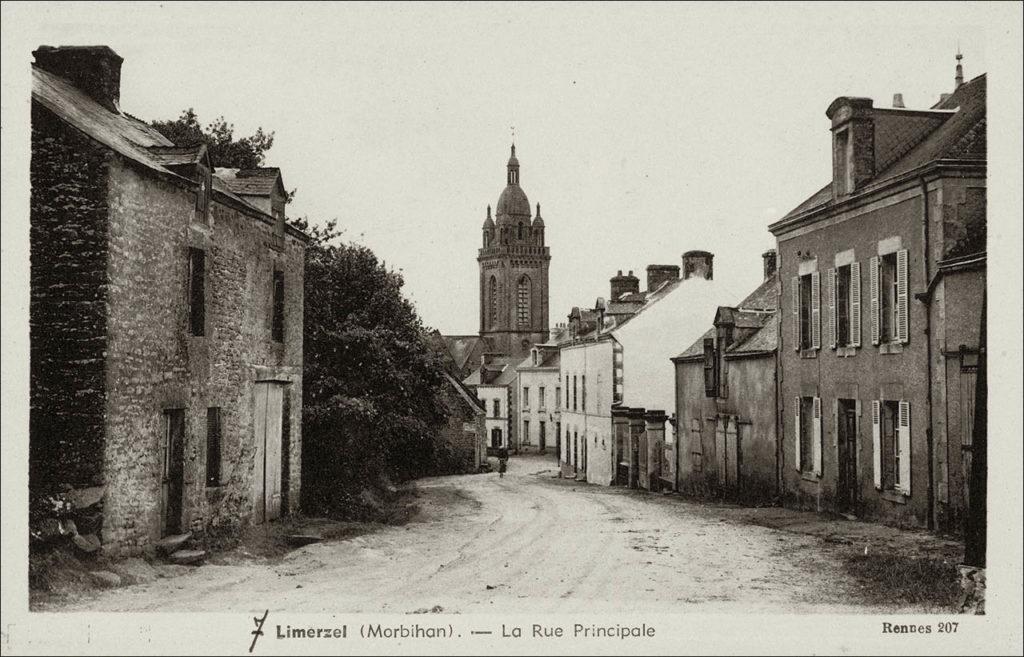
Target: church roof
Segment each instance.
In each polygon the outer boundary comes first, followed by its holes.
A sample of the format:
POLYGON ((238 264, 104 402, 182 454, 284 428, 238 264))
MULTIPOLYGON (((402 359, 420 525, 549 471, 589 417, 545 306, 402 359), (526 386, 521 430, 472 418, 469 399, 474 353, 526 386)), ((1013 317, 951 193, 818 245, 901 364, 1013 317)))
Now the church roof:
POLYGON ((518 184, 511 183, 504 189, 499 197, 497 205, 496 212, 499 221, 504 217, 524 217, 528 219, 531 214, 530 207, 530 203, 525 193, 518 184))

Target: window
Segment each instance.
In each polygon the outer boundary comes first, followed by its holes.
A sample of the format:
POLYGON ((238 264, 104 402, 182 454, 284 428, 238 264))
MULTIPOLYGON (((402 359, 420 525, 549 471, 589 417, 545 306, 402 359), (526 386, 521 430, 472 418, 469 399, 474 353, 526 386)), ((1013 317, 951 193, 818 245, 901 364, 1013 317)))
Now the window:
POLYGON ((530 434, 529 427, 530 425, 529 420, 524 420, 523 423, 523 436, 522 436, 524 444, 530 444, 530 434))
POLYGON ((572 408, 573 412, 577 410, 578 393, 577 382, 577 376, 573 375, 573 385, 572 389, 573 391, 572 408))
POLYGON ((529 409, 530 405, 530 391, 528 386, 524 386, 522 390, 523 399, 522 406, 523 409, 529 409))
POLYGON ((817 271, 792 278, 793 295, 792 305, 794 328, 794 348, 798 351, 820 348, 820 298, 819 275, 817 271))
POLYGON ((569 381, 569 377, 570 376, 566 375, 565 380, 565 410, 569 410, 570 404, 570 394, 569 381))
POLYGON ((221 440, 222 436, 221 417, 221 409, 217 407, 207 408, 207 432, 206 455, 206 484, 209 488, 221 485, 221 475, 222 453, 221 440))
POLYGON ((819 397, 804 396, 795 398, 794 437, 794 443, 795 466, 798 471, 805 474, 813 474, 820 477, 822 473, 821 418, 821 401, 819 397))
POLYGON ((838 194, 848 194, 854 192, 854 181, 853 177, 854 169, 852 158, 852 150, 849 143, 849 129, 843 129, 835 134, 834 150, 835 174, 838 194))
POLYGON ((871 335, 873 345, 884 344, 905 343, 909 341, 908 272, 908 250, 902 249, 871 258, 869 268, 871 309, 871 335))
POLYGON ((703 366, 705 393, 707 397, 716 397, 718 393, 718 363, 717 354, 715 349, 714 338, 705 338, 703 342, 703 366))
POLYGON ((517 324, 519 328, 528 328, 530 325, 530 311, 531 295, 530 282, 529 278, 524 276, 519 281, 517 288, 517 310, 516 314, 517 320, 517 324))
POLYGON ((560 386, 556 386, 555 395, 556 393, 555 406, 556 409, 560 408, 562 403, 561 398, 561 390, 562 390, 560 386))
POLYGON ((493 417, 500 417, 500 400, 494 398, 493 403, 493 417))
POLYGON ((190 333, 194 336, 205 336, 205 253, 202 249, 194 248, 189 248, 189 315, 190 333))
POLYGON ((587 396, 586 379, 585 375, 581 375, 581 391, 582 401, 581 408, 582 412, 586 413, 587 409, 587 396))
POLYGON ((493 275, 490 279, 488 289, 488 326, 493 329, 497 325, 498 305, 498 295, 496 278, 493 275))
POLYGON ((875 471, 874 481, 876 488, 888 491, 896 491, 910 496, 911 473, 910 468, 911 453, 910 430, 910 406, 908 402, 902 401, 874 400, 872 404, 873 453, 873 464, 875 471))
POLYGON ((524 230, 523 223, 519 221, 517 228, 517 238, 521 241, 524 237, 524 230))
POLYGON ((829 315, 828 328, 828 338, 831 348, 859 347, 861 343, 861 303, 860 280, 860 264, 854 262, 829 270, 827 279, 829 315))
POLYGON ((540 411, 546 411, 546 389, 544 386, 540 386, 538 396, 538 405, 540 411))
POLYGON ((285 288, 284 273, 280 271, 274 271, 273 276, 273 294, 272 325, 271 330, 273 342, 284 342, 284 296, 285 288))

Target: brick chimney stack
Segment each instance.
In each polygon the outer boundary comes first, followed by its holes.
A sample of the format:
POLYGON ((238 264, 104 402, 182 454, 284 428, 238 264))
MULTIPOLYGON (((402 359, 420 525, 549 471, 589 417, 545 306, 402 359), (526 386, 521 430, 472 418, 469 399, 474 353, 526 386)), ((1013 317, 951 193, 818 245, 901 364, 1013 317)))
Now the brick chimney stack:
POLYGON ((777 269, 777 254, 775 249, 770 249, 762 254, 764 275, 764 279, 767 280, 773 276, 777 269))
POLYGON ((632 269, 624 277, 622 270, 618 270, 618 274, 610 279, 610 300, 613 301, 620 299, 623 294, 639 292, 639 279, 633 275, 632 269))
POLYGON ((693 250, 682 254, 683 272, 683 279, 698 278, 709 280, 713 279, 713 261, 714 255, 710 252, 698 250, 693 250))
POLYGON ((652 264, 647 267, 647 291, 652 292, 667 281, 674 281, 678 279, 680 274, 680 267, 676 265, 658 265, 652 264))
POLYGON ((902 93, 895 93, 893 97, 893 101, 892 106, 894 108, 905 108, 905 106, 902 93))
POLYGON ((44 70, 66 79, 95 100, 111 112, 119 113, 120 76, 123 59, 107 46, 40 46, 33 54, 35 58, 35 64, 44 70))

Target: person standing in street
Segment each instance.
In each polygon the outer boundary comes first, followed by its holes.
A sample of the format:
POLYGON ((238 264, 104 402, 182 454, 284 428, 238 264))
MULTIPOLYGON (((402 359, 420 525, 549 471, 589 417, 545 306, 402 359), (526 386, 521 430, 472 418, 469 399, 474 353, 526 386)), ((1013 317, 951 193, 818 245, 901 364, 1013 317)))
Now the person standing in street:
POLYGON ((507 464, 509 456, 507 447, 502 446, 499 450, 498 453, 499 469, 499 478, 503 478, 507 468, 507 464))

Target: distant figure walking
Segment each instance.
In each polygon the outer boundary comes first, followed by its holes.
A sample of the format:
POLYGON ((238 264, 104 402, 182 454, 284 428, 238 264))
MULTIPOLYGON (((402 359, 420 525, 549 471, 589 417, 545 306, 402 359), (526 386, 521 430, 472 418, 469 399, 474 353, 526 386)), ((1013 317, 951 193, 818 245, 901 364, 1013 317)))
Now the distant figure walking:
POLYGON ((498 452, 499 472, 499 478, 503 478, 507 468, 507 464, 509 456, 507 447, 501 447, 498 452))

